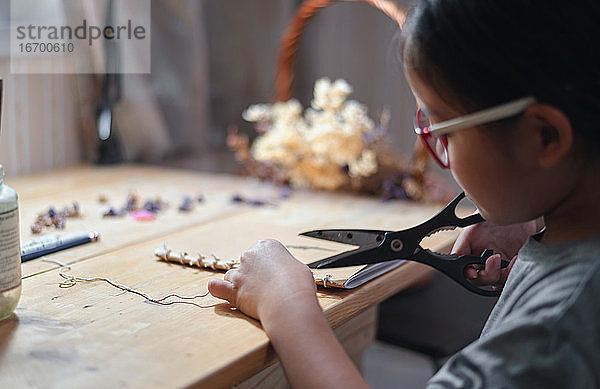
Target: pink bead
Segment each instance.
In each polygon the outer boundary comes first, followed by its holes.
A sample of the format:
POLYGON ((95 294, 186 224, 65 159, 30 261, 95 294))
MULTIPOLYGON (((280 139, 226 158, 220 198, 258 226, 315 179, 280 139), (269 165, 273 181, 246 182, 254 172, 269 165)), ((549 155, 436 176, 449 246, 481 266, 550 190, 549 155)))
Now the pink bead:
POLYGON ((138 210, 130 212, 130 215, 134 220, 139 221, 151 221, 155 219, 155 214, 146 210, 141 209, 143 210, 138 210))

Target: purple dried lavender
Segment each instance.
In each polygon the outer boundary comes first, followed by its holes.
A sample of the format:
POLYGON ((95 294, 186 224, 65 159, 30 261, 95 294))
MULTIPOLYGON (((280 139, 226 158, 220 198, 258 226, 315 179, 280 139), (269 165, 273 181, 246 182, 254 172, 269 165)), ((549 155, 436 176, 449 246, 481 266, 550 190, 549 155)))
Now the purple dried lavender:
POLYGON ((384 138, 387 134, 387 129, 386 127, 381 125, 382 124, 377 124, 372 130, 364 132, 363 135, 363 139, 365 143, 371 143, 377 140, 384 138))
POLYGON ((80 214, 80 208, 79 203, 75 201, 75 202, 72 203, 71 213, 69 216, 73 217, 74 216, 79 216, 80 214))
POLYGON ((266 201, 259 199, 250 199, 246 200, 246 203, 252 206, 263 206, 267 204, 266 201))
POLYGON ((39 221, 41 224, 41 225, 46 227, 50 227, 54 225, 54 219, 49 217, 48 214, 44 214, 46 215, 42 215, 39 221))
POLYGON ((402 183, 406 177, 402 174, 398 176, 393 178, 389 177, 384 180, 383 185, 383 194, 382 199, 385 201, 396 199, 409 199, 410 197, 403 188, 402 183))
POLYGON ((103 214, 104 217, 109 217, 118 216, 119 214, 115 209, 111 207, 112 208, 107 209, 103 214))
POLYGON ((283 199, 287 199, 291 196, 292 192, 292 190, 290 186, 284 185, 279 187, 279 198, 283 199))
POLYGON ((56 219, 54 224, 57 229, 64 229, 66 226, 66 219, 64 218, 58 218, 56 219))
POLYGON ((68 207, 68 206, 58 211, 52 206, 50 206, 47 212, 37 216, 34 222, 30 227, 31 232, 35 234, 39 233, 43 231, 44 227, 53 227, 57 229, 64 229, 66 225, 66 218, 73 216, 79 216, 78 206, 76 211, 68 207))
POLYGON ((133 198, 128 198, 126 204, 124 208, 125 209, 129 212, 133 211, 137 209, 137 199, 133 198))
POLYGON ((161 204, 159 200, 147 200, 144 204, 143 209, 149 212, 154 213, 158 213, 161 209, 161 204))
POLYGON ((194 202, 190 196, 185 196, 180 205, 179 206, 179 210, 183 212, 188 212, 192 210, 194 205, 194 202))
POLYGON ((244 203, 253 206, 263 206, 269 203, 265 200, 257 198, 253 199, 246 198, 238 194, 234 194, 232 197, 231 201, 235 203, 244 203))

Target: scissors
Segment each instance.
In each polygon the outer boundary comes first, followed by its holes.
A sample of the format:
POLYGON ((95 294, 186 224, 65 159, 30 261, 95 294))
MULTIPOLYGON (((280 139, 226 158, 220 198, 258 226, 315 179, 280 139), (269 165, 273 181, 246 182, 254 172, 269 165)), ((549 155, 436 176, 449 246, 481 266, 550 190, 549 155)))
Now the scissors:
MULTIPOLYGON (((465 196, 464 191, 438 213, 428 220, 416 226, 404 230, 396 231, 356 229, 324 229, 305 232, 299 235, 325 240, 358 246, 359 248, 332 256, 309 264, 310 268, 319 269, 372 264, 381 262, 401 259, 419 262, 430 266, 440 271, 467 289, 475 293, 486 296, 499 296, 499 291, 478 287, 465 279, 464 270, 467 265, 474 264, 485 264, 486 259, 492 255, 494 251, 487 249, 479 256, 470 255, 440 254, 421 247, 420 243, 424 238, 442 230, 452 230, 458 227, 464 227, 484 221, 483 217, 478 213, 462 218, 456 215, 456 207, 465 196)), ((509 262, 502 260, 501 268, 508 266, 509 262)))

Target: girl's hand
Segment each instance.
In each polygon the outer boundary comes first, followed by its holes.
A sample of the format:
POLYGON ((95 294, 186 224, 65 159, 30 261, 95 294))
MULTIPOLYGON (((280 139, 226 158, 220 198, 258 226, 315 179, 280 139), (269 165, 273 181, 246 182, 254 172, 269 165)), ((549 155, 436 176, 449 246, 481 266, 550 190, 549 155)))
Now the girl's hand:
POLYGON ((228 271, 223 279, 212 279, 208 286, 210 292, 213 296, 224 299, 249 316, 263 321, 289 310, 289 304, 303 300, 317 305, 315 281, 312 273, 306 265, 296 260, 281 243, 275 240, 268 239, 260 241, 240 256, 240 267, 228 271))
POLYGON ((240 256, 241 263, 238 268, 227 272, 224 279, 212 279, 209 283, 209 290, 213 296, 224 299, 249 316, 259 319, 282 363, 287 377, 292 387, 299 388, 329 388, 333 387, 356 388, 364 388, 368 387, 336 338, 327 321, 317 300, 314 278, 308 267, 294 258, 280 242, 273 240, 262 240, 240 256))
POLYGON ((479 223, 465 228, 458 237, 452 251, 461 255, 479 255, 486 249, 491 249, 496 253, 488 258, 485 265, 468 265, 465 270, 465 277, 474 284, 480 286, 490 285, 497 290, 501 290, 516 259, 516 255, 529 236, 535 233, 537 229, 536 220, 525 223, 507 226, 496 226, 488 222, 479 223), (510 265, 501 270, 501 260, 510 260, 510 265))

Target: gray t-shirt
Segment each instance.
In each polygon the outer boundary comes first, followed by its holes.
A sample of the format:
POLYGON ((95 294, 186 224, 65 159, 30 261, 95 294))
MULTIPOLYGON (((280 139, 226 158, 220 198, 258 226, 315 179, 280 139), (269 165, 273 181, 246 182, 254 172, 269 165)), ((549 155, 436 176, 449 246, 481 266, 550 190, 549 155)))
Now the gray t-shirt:
POLYGON ((429 382, 426 388, 600 388, 600 235, 583 241, 550 245, 542 244, 532 236, 521 249, 500 298, 491 313, 479 339, 453 356, 429 382))

